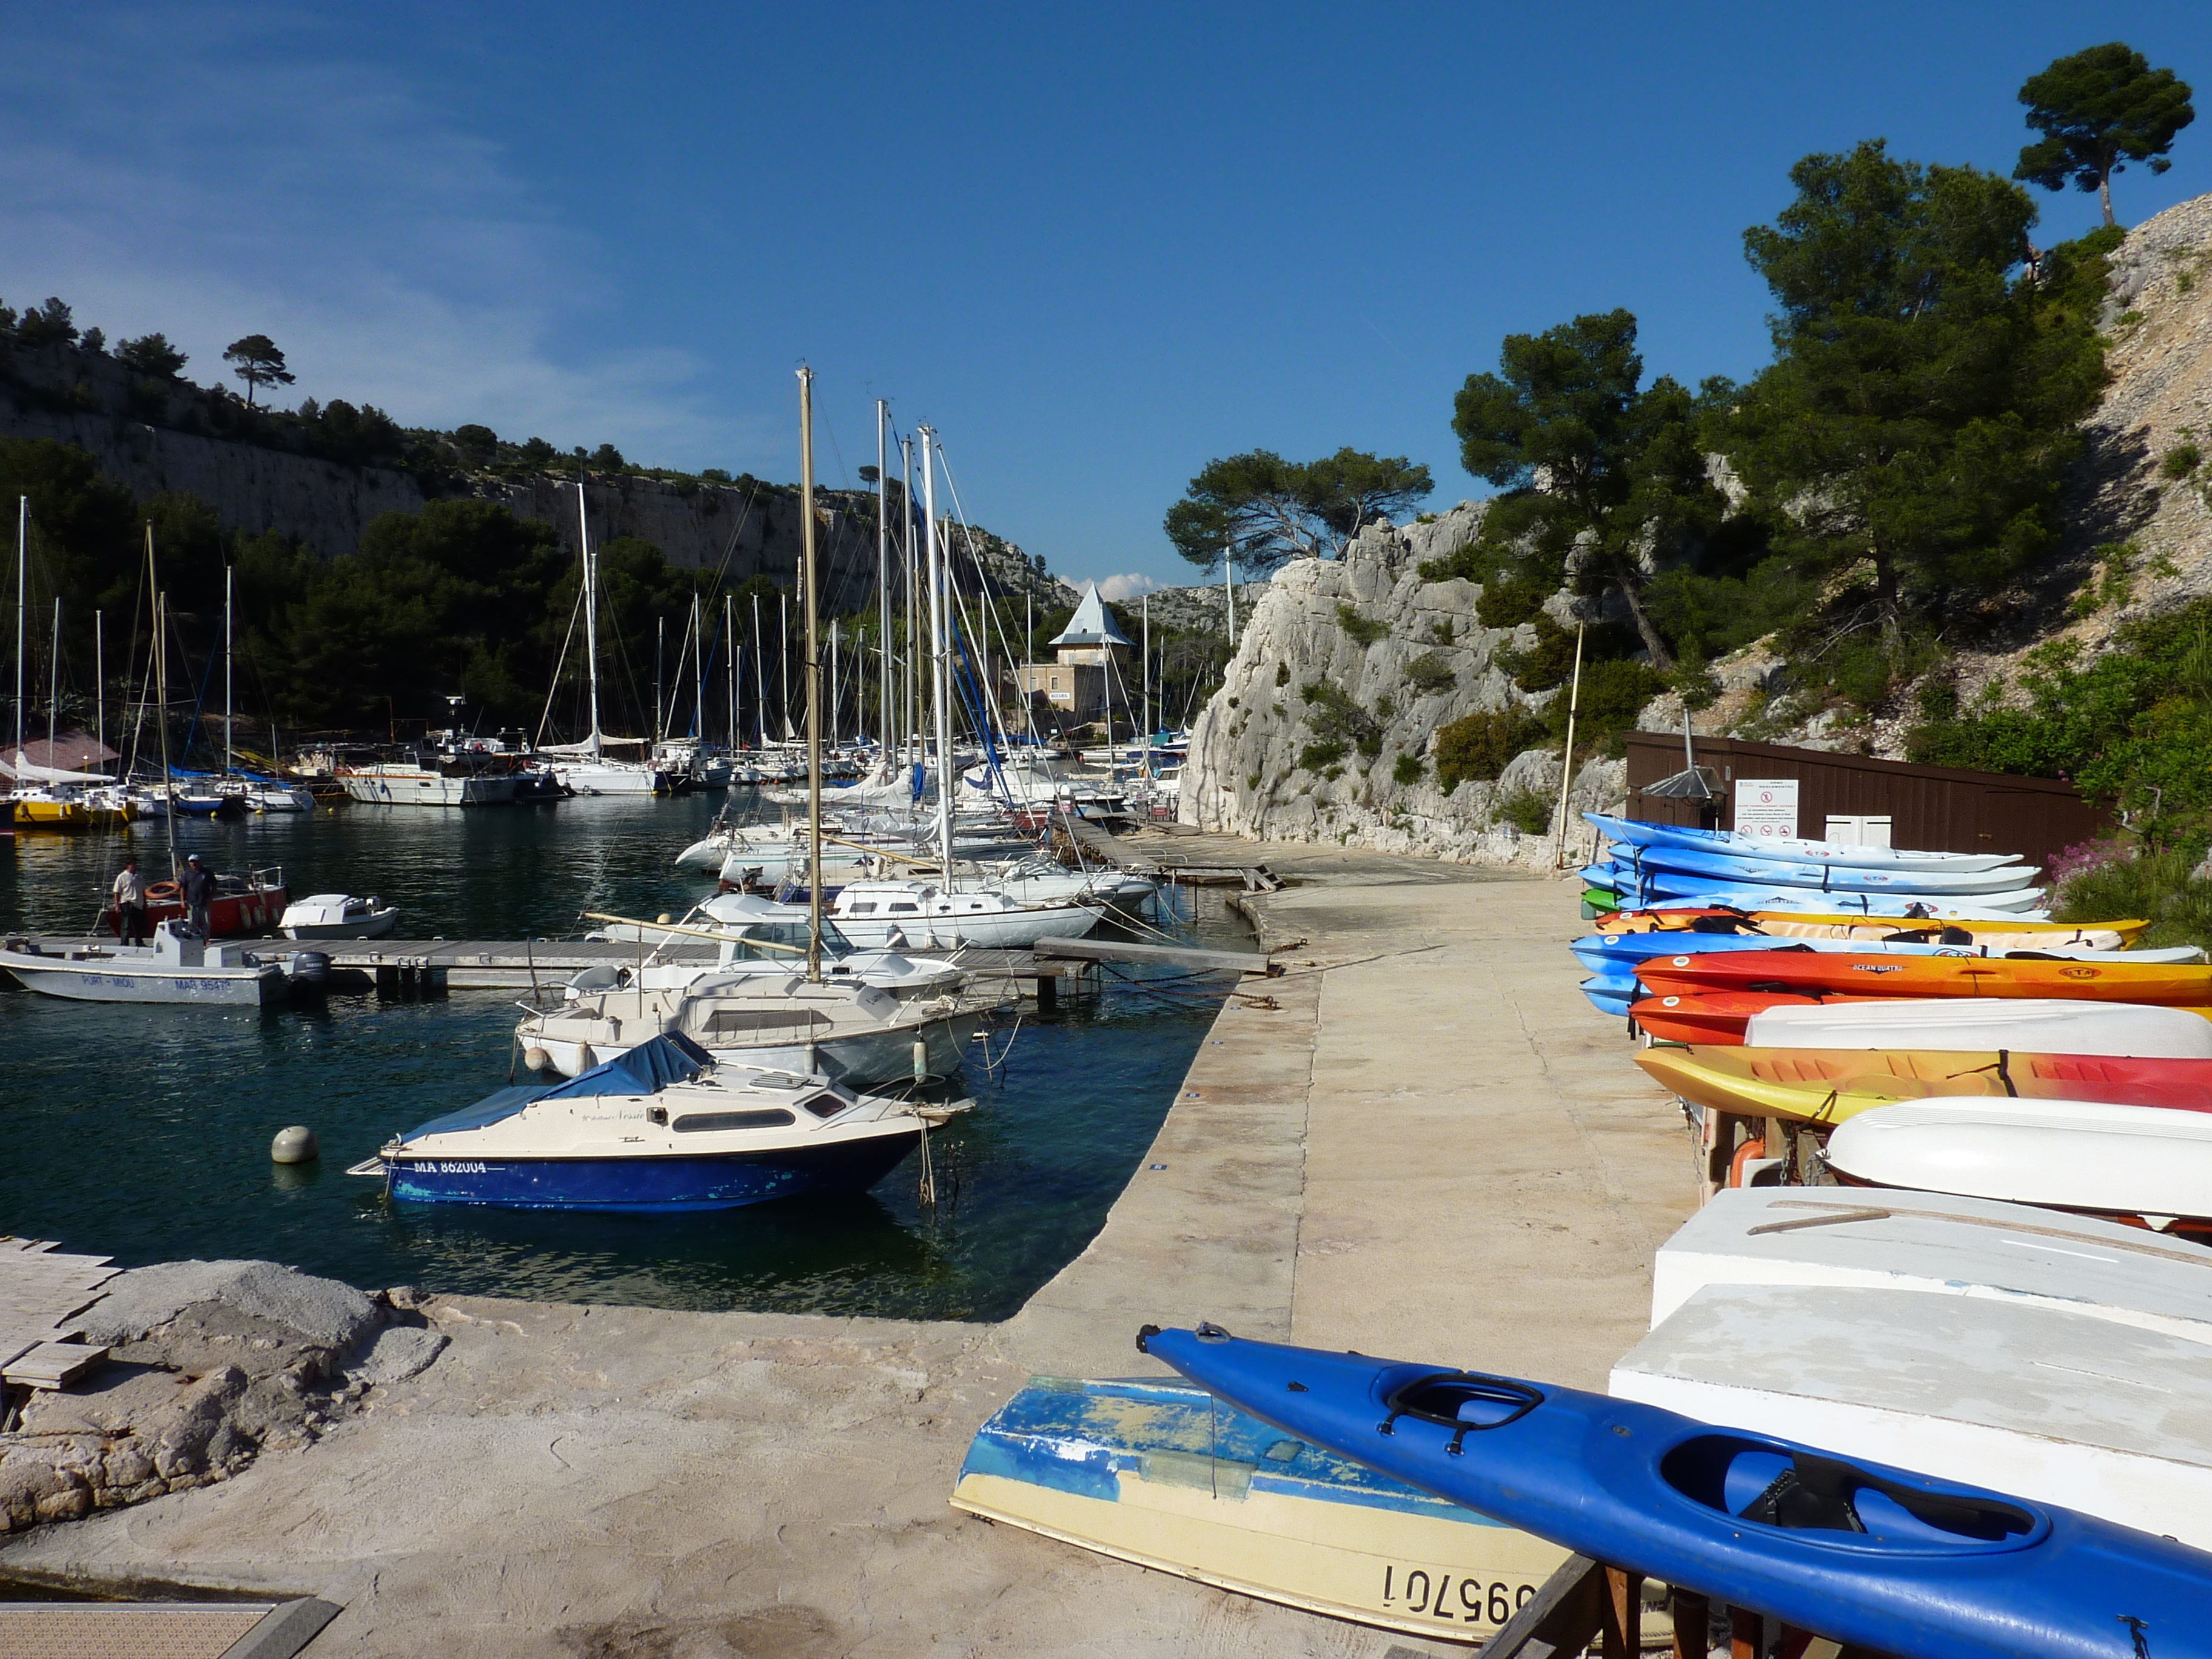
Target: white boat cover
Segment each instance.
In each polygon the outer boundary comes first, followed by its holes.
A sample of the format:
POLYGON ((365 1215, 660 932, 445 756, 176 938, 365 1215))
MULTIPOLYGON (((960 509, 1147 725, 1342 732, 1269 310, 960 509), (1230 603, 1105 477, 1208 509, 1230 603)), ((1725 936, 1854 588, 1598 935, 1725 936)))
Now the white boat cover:
POLYGON ((117 781, 112 775, 72 771, 56 769, 29 761, 19 749, 10 758, 0 759, 0 774, 21 782, 46 784, 72 782, 104 784, 117 781))
POLYGON ((1878 1185, 2156 1218, 2212 1217, 2212 1112, 2052 1099, 1941 1097, 1893 1103, 1861 1113, 1837 1127, 1825 1149, 1827 1164, 1839 1173, 1878 1185))
POLYGON ((1709 1285, 1824 1285, 2039 1304, 2142 1329, 2160 1330, 2212 1346, 2212 1250, 2112 1221, 2008 1203, 1928 1193, 1870 1193, 1826 1188, 1723 1188, 1660 1248, 1654 1262, 1651 1323, 1656 1327, 1709 1285))
POLYGON ((1774 1008, 1752 1016, 1746 1031, 1746 1046, 1863 1049, 2009 1050, 2017 1052, 2197 1059, 2212 1058, 2212 1021, 2186 1009, 2057 999, 1972 999, 1912 1000, 1774 1008))
POLYGON ((2070 1508, 2202 1548, 2212 1547, 2212 1346, 2161 1330, 2138 1329, 2044 1304, 1841 1286, 1711 1286, 1699 1290, 1625 1355, 1610 1373, 1609 1392, 1716 1423, 2070 1508))

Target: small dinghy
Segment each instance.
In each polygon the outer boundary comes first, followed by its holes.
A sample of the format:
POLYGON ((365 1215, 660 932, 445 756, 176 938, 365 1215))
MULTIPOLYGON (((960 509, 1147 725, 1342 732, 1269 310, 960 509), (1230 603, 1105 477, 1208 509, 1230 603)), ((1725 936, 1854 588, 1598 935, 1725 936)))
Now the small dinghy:
POLYGON ((883 1179, 934 1127, 969 1103, 940 1108, 856 1094, 821 1077, 722 1064, 678 1035, 659 1036, 562 1085, 513 1086, 397 1137, 348 1173, 381 1178, 395 1199, 508 1208, 665 1212, 727 1209, 820 1191, 864 1191, 883 1179))
POLYGON ((310 896, 290 903, 283 914, 278 928, 283 936, 295 939, 362 939, 386 937, 392 932, 399 915, 398 907, 385 905, 375 896, 365 899, 347 895, 327 893, 310 896))
POLYGON ((1586 1557, 1777 1619, 1801 1631, 1905 1659, 2121 1659, 2130 1629, 2150 1632, 2158 1659, 2202 1659, 2211 1653, 2212 1555, 2092 1516, 1761 1434, 1725 1429, 1640 1403, 1508 1377, 1235 1339, 1211 1326, 1194 1331, 1144 1328, 1139 1346, 1227 1401, 1297 1437, 1550 1540, 1586 1557))
POLYGON ((1566 1559, 1567 1551, 1280 1432, 1179 1380, 1075 1381, 1037 1376, 984 1423, 970 1446, 951 1499, 954 1507, 1154 1569, 1309 1611, 1439 1639, 1473 1642, 1491 1637, 1566 1559))
POLYGON ((1860 1113, 1834 1130, 1823 1153, 1829 1170, 1856 1184, 1952 1194, 2136 1218, 2155 1229, 2212 1234, 2212 1114, 2075 1100, 1948 1097, 1887 1103, 1860 1113))
POLYGON ((290 988, 283 969, 237 945, 210 943, 183 930, 177 921, 163 921, 157 926, 150 945, 100 945, 54 951, 42 951, 34 940, 15 937, 0 947, 0 965, 31 990, 73 1000, 252 1007, 284 1000, 290 988))

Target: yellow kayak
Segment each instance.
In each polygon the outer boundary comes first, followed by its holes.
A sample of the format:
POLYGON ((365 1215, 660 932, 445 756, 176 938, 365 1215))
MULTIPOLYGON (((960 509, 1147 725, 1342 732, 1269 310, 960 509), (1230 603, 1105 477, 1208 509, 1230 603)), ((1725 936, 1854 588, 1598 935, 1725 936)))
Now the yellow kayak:
POLYGON ((2212 1110, 2212 1060, 1984 1051, 1825 1049, 1701 1046, 1648 1048, 1635 1059, 1656 1081, 1686 1101, 1723 1113, 1833 1123, 1881 1104, 1938 1096, 2020 1097, 2212 1110))

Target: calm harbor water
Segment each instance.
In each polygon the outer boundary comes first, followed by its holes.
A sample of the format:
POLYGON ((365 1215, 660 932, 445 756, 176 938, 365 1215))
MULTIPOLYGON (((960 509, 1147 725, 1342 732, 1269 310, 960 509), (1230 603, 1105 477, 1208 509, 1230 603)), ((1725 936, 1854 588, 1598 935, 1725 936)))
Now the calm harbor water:
MULTIPOLYGON (((917 1206, 913 1159, 868 1194, 678 1218, 531 1214, 390 1204, 378 1184, 343 1173, 391 1135, 506 1084, 515 1008, 507 993, 465 992, 419 1005, 339 996, 321 1007, 263 1011, 107 1007, 0 989, 0 1050, 9 1082, 8 1155, 0 1160, 0 1229, 137 1263, 190 1256, 269 1257, 368 1288, 410 1283, 444 1291, 703 1309, 773 1309, 914 1317, 995 1318, 1008 1315, 1092 1237, 1155 1133, 1218 1006, 1223 981, 1130 968, 1049 1018, 983 1019, 992 1069, 972 1046, 962 1087, 979 1106, 933 1139, 941 1200, 934 1217, 917 1206), (268 1161, 270 1136, 295 1121, 314 1128, 324 1149, 319 1164, 289 1170, 268 1161)), ((404 937, 575 937, 584 910, 645 915, 678 911, 711 889, 711 878, 673 870, 673 855, 705 830, 720 796, 658 801, 576 800, 556 807, 470 811, 350 807, 303 818, 178 825, 179 845, 223 871, 281 865, 293 895, 340 890, 399 903, 404 937)), ((86 930, 127 846, 157 875, 167 874, 163 836, 155 825, 122 835, 0 838, 0 927, 74 933, 86 930)), ((1249 938, 1214 894, 1180 894, 1181 932, 1224 943, 1249 938)))

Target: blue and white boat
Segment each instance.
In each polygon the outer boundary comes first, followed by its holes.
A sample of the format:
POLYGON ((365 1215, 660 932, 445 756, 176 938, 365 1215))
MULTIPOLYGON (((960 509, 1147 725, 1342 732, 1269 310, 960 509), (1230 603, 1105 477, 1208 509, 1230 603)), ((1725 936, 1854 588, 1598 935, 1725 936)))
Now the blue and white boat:
POLYGON ((1759 860, 1784 860, 1875 870, 1901 870, 1937 874, 1961 874, 1993 870, 2021 862, 2020 854, 1987 854, 1901 849, 1802 839, 1765 838, 1733 832, 1670 825, 1586 811, 1583 817, 1608 838, 1634 847, 1668 847, 1759 860))
POLYGON ((667 1212, 726 1209, 822 1191, 862 1192, 884 1178, 949 1114, 967 1109, 915 1104, 856 1093, 820 1077, 720 1063, 680 1035, 661 1035, 560 1085, 514 1085, 396 1137, 349 1173, 383 1178, 391 1196, 404 1200, 511 1208, 667 1212))

